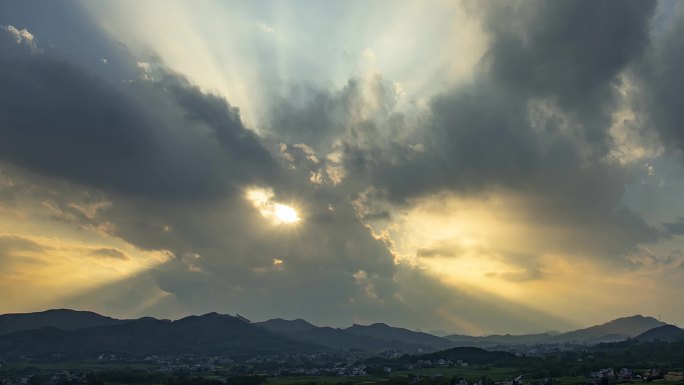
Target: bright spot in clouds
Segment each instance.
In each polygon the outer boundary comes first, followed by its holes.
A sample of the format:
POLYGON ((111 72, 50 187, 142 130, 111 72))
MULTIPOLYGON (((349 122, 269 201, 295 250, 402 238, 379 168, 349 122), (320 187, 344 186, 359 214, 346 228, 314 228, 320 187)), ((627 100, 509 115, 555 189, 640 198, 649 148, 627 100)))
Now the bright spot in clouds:
POLYGON ((262 216, 266 218, 271 219, 277 224, 292 224, 300 221, 301 219, 295 208, 293 207, 273 200, 274 194, 272 189, 258 188, 249 188, 246 193, 246 198, 254 207, 258 209, 262 216))
POLYGON ((300 219, 296 211, 292 207, 282 204, 275 203, 274 208, 274 213, 277 218, 284 223, 291 223, 298 222, 300 219))

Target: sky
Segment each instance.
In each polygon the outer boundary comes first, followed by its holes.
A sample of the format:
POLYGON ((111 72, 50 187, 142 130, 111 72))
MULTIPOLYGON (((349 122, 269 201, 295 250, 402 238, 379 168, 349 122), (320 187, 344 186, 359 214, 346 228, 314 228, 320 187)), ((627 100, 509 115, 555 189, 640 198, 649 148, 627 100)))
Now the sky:
POLYGON ((684 151, 684 5, 675 1, 363 1, 359 0, 219 1, 68 1, 0 1, 0 313, 38 311, 56 307, 89 310, 120 318, 151 316, 171 319, 210 312, 238 314, 255 321, 278 317, 339 327, 378 322, 419 330, 476 335, 570 330, 637 313, 684 325, 684 320, 684 151))

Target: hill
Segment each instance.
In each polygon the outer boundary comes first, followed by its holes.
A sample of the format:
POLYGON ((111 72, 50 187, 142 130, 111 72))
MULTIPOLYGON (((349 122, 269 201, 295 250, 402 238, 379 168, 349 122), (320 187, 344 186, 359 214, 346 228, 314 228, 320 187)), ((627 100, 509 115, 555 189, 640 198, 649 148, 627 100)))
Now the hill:
POLYGON ((654 328, 643 333, 635 337, 634 339, 641 342, 652 341, 660 341, 667 342, 684 341, 684 330, 672 325, 667 324, 659 327, 654 328))
POLYGON ((508 334, 504 335, 476 336, 470 336, 454 334, 445 337, 454 343, 454 346, 459 346, 463 347, 467 346, 487 348, 502 346, 525 345, 531 345, 551 343, 552 335, 545 333, 539 334, 517 335, 508 334))
POLYGON ((318 328, 318 327, 302 319, 289 320, 285 320, 280 318, 276 318, 261 322, 256 322, 253 324, 263 327, 272 332, 279 333, 285 333, 300 332, 304 331, 318 328))
POLYGON ((397 327, 393 327, 383 323, 376 323, 374 324, 365 326, 356 324, 344 330, 356 335, 371 338, 388 342, 396 342, 417 347, 421 347, 425 349, 432 350, 444 349, 453 346, 452 342, 445 338, 439 337, 426 333, 413 331, 406 329, 397 327))
POLYGON ((638 315, 634 316, 619 318, 606 323, 555 335, 547 333, 522 335, 496 335, 476 337, 455 334, 444 337, 451 341, 457 346, 471 346, 487 348, 500 348, 509 346, 532 345, 566 343, 593 345, 601 343, 619 342, 639 335, 651 329, 665 325, 666 324, 653 318, 638 315))
POLYGON ((623 341, 629 338, 637 338, 641 341, 676 341, 684 331, 650 317, 638 316, 620 318, 603 324, 556 335, 546 333, 523 335, 495 335, 480 337, 457 335, 442 337, 379 323, 368 325, 355 324, 345 329, 316 326, 302 319, 286 320, 279 318, 253 324, 245 318, 211 313, 201 316, 190 316, 177 321, 160 320, 148 317, 135 320, 120 320, 90 312, 64 309, 56 309, 35 313, 0 315, 0 350, 23 355, 65 354, 63 355, 106 353, 132 355, 166 353, 213 354, 310 352, 332 350, 376 353, 389 350, 412 354, 419 352, 432 352, 455 347, 477 347, 492 350, 507 350, 516 346, 566 343, 590 345, 623 341))
POLYGON ((230 355, 253 354, 269 354, 325 351, 323 347, 292 340, 251 324, 239 318, 215 313, 210 313, 202 316, 191 316, 175 321, 143 319, 120 324, 90 327, 76 330, 64 330, 51 327, 8 334, 0 336, 0 350, 14 355, 35 356, 39 357, 44 356, 60 355, 70 357, 86 357, 101 354, 112 354, 137 357, 154 354, 226 354, 230 355))
POLYGON ((350 351, 378 352, 391 349, 406 352, 415 352, 421 350, 433 351, 443 347, 448 341, 422 332, 418 339, 413 335, 415 333, 405 329, 393 328, 384 324, 385 328, 396 329, 394 334, 384 333, 382 339, 364 331, 373 326, 354 325, 350 328, 342 329, 327 327, 319 327, 300 319, 294 320, 274 319, 254 324, 265 328, 274 333, 302 342, 322 345, 335 350, 350 351), (430 337, 438 340, 438 345, 431 341, 430 337))
POLYGON ((604 342, 613 342, 635 337, 651 329, 664 325, 666 324, 651 317, 645 317, 641 315, 635 315, 635 316, 619 318, 606 323, 561 334, 552 338, 553 342, 568 342, 575 343, 594 344, 604 342))
POLYGON ((120 320, 100 315, 96 313, 87 311, 78 311, 66 309, 54 309, 46 311, 31 313, 21 313, 0 315, 0 335, 21 331, 50 327, 66 330, 74 330, 86 327, 114 325, 125 321, 120 320))

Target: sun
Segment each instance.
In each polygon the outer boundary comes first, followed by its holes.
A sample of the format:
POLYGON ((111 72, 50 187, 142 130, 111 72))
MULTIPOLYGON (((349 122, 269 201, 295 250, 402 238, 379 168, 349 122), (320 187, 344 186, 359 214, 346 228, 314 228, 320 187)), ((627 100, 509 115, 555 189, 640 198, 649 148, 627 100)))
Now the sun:
POLYGON ((283 224, 289 225, 302 221, 300 216, 298 210, 291 206, 274 201, 274 193, 272 189, 269 188, 253 187, 246 191, 245 197, 254 207, 258 209, 261 215, 265 218, 270 219, 273 223, 278 225, 283 224))
POLYGON ((277 219, 283 223, 297 223, 300 219, 295 209, 289 206, 282 204, 276 203, 274 206, 274 213, 277 219))

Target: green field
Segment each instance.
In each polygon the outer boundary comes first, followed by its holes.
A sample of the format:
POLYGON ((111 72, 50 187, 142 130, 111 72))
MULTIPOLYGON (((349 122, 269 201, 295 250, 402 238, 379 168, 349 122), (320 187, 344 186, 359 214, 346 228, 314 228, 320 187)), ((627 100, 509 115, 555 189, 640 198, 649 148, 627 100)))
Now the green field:
POLYGON ((386 379, 379 377, 364 376, 350 377, 317 376, 307 376, 305 377, 272 377, 267 380, 266 385, 299 385, 311 383, 322 384, 333 384, 350 382, 356 384, 375 384, 384 382, 386 379))
MULTIPOLYGON (((390 377, 405 377, 411 374, 429 377, 440 375, 449 378, 454 376, 461 377, 468 379, 474 379, 486 376, 495 381, 514 377, 520 374, 519 370, 511 368, 489 368, 485 369, 469 368, 425 368, 401 371, 392 372, 390 377)), ((266 385, 299 385, 311 383, 322 384, 336 384, 349 382, 355 384, 377 384, 386 382, 388 378, 384 377, 363 376, 353 377, 311 376, 313 377, 273 377, 268 379, 266 385)))
POLYGON ((571 385, 582 384, 586 384, 587 380, 587 378, 583 377, 555 377, 554 380, 555 384, 560 385, 571 385))
POLYGON ((78 361, 74 362, 62 362, 58 363, 36 362, 9 363, 4 365, 1 369, 3 371, 20 371, 26 368, 37 368, 46 371, 60 371, 64 370, 75 371, 105 370, 130 369, 148 369, 159 365, 138 362, 132 363, 112 361, 78 361))
POLYGON ((393 372, 391 376, 405 376, 411 374, 426 376, 442 375, 449 378, 455 376, 467 379, 473 379, 480 378, 485 376, 495 381, 511 378, 522 374, 519 369, 511 368, 424 368, 422 369, 416 369, 393 372))
MULTIPOLYGON (((289 385, 328 384, 383 385, 391 378, 405 378, 411 375, 417 375, 428 378, 442 376, 448 379, 453 377, 462 378, 471 381, 485 377, 493 381, 509 379, 525 373, 519 369, 513 368, 483 367, 471 367, 459 368, 426 368, 397 371, 393 372, 388 376, 358 376, 354 377, 326 376, 271 377, 269 377, 264 385, 289 385)), ((116 361, 80 361, 59 363, 36 362, 4 365, 0 371, 19 373, 23 371, 35 371, 36 369, 47 372, 52 372, 65 370, 76 371, 82 371, 123 370, 128 369, 132 370, 149 369, 158 365, 143 362, 131 363, 116 361)), ((583 377, 568 377, 554 377, 554 385, 582 385, 586 383, 587 379, 583 377)), ((666 379, 652 382, 663 385, 684 385, 681 373, 673 373, 666 379)), ((215 372, 196 372, 192 376, 202 376, 209 379, 218 378, 215 372)), ((524 376, 525 382, 539 380, 540 379, 524 376)), ((621 384, 615 381, 615 385, 629 385, 634 383, 621 384)), ((112 383, 109 385, 120 385, 112 383)))

